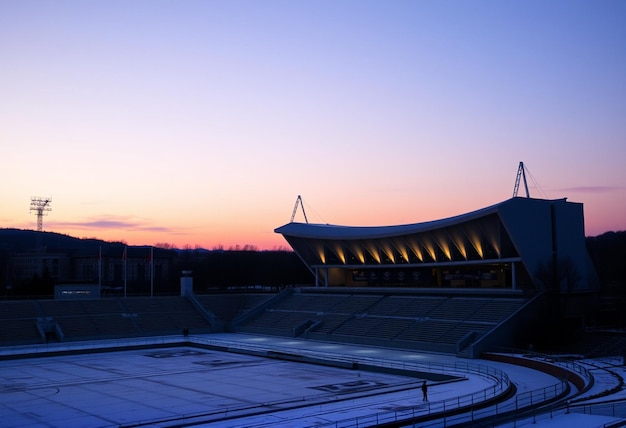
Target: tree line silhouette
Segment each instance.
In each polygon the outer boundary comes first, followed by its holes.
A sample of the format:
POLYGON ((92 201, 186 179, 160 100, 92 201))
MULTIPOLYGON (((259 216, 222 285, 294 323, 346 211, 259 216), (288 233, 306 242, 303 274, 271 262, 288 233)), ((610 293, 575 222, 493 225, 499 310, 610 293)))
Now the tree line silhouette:
MULTIPOLYGON (((158 250, 162 257, 167 257, 171 262, 168 276, 160 286, 159 292, 173 294, 178 292, 180 274, 182 270, 193 270, 194 286, 197 292, 221 291, 238 287, 260 286, 277 288, 298 285, 313 285, 314 276, 294 252, 284 249, 268 251, 259 251, 253 246, 236 247, 231 249, 218 248, 210 250, 199 248, 177 249, 168 244, 157 244, 158 250)), ((14 229, 0 229, 0 283, 1 295, 6 296, 11 294, 28 295, 52 295, 54 283, 44 273, 33 277, 11 293, 7 291, 7 287, 11 282, 9 265, 12 257, 20 253, 42 251, 36 247, 38 243, 43 243, 46 252, 74 254, 84 251, 92 251, 100 246, 105 249, 116 248, 120 255, 126 244, 121 242, 107 242, 92 238, 84 239, 56 233, 14 229)), ((617 300, 621 303, 626 303, 626 231, 619 231, 586 238, 587 247, 600 280, 601 296, 617 300)))
MULTIPOLYGON (((177 249, 167 244, 158 244, 154 248, 155 261, 167 260, 168 266, 167 273, 155 280, 155 294, 168 295, 179 294, 180 278, 182 270, 192 270, 194 280, 194 289, 197 293, 251 288, 256 286, 263 290, 270 291, 288 286, 312 285, 315 278, 294 252, 286 250, 259 251, 254 246, 244 246, 226 250, 220 248, 211 250, 196 248, 177 249)), ((27 279, 16 281, 11 272, 11 261, 13 257, 28 254, 35 256, 43 256, 47 254, 63 254, 69 257, 80 257, 86 254, 96 257, 99 252, 110 261, 114 261, 121 268, 121 258, 127 245, 122 242, 108 242, 91 238, 83 239, 51 232, 38 232, 30 230, 0 229, 0 297, 10 298, 21 297, 49 297, 53 295, 55 282, 46 268, 27 279), (37 247, 38 243, 42 243, 44 247, 37 247)), ((147 247, 128 246, 129 259, 141 257, 140 267, 142 271, 148 269, 148 263, 143 260, 148 253, 147 247)), ((149 281, 129 281, 128 290, 131 296, 149 293, 149 281)), ((64 284, 75 282, 69 279, 57 281, 64 284)), ((119 290, 121 279, 115 284, 119 290)))

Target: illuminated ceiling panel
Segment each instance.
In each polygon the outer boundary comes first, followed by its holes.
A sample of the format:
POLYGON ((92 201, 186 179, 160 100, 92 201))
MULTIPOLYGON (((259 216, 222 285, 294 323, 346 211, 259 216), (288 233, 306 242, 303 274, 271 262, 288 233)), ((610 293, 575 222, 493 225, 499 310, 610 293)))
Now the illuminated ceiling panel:
POLYGON ((421 238, 423 248, 425 249, 427 253, 434 262, 438 261, 437 258, 435 247, 435 245, 429 235, 426 235, 421 238))
POLYGON ((391 263, 396 263, 395 256, 395 254, 389 242, 390 241, 382 241, 380 245, 380 247, 387 258, 387 259, 391 261, 391 263))
POLYGON ((397 251, 400 255, 402 259, 402 261, 408 263, 409 261, 409 256, 407 246, 404 240, 398 239, 393 240, 393 244, 397 251))
POLYGON ((364 264, 365 262, 365 257, 363 249, 359 243, 357 242, 353 242, 350 248, 352 252, 357 258, 360 262, 364 264))
POLYGON ((498 219, 494 217, 490 218, 485 218, 480 221, 480 228, 484 236, 486 242, 488 242, 493 249, 497 254, 498 257, 501 257, 500 234, 500 223, 498 219))
POLYGON ((424 262, 424 259, 421 247, 419 242, 416 237, 410 237, 409 240, 409 244, 408 242, 409 247, 413 253, 420 262, 424 262))
POLYGON ((434 233, 435 241, 440 249, 441 249, 443 253, 450 262, 452 259, 448 238, 442 231, 438 231, 434 233))
POLYGON ((378 248, 375 243, 376 242, 370 241, 369 241, 364 244, 366 249, 368 252, 379 265, 381 263, 381 259, 380 254, 378 248))
POLYGON ((334 241, 334 242, 329 243, 329 246, 335 254, 342 264, 346 264, 346 258, 344 250, 341 244, 342 243, 338 241, 334 241))
POLYGON ((459 227, 453 227, 455 228, 450 228, 449 233, 451 240, 465 260, 468 258, 467 253, 465 239, 463 234, 459 227))
POLYGON ((315 251, 315 253, 319 260, 319 263, 324 264, 326 263, 326 258, 323 243, 320 241, 316 241, 314 245, 315 251))

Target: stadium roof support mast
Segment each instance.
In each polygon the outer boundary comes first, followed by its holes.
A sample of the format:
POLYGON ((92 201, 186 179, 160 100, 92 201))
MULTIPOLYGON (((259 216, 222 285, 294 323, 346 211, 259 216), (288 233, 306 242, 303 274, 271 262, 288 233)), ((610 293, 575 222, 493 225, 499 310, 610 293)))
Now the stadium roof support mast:
POLYGON ((301 206, 304 217, 306 223, 308 223, 308 221, 301 196, 299 195, 298 194, 296 201, 292 214, 290 222, 293 223, 297 212, 298 205, 300 205, 301 206))
POLYGON ((47 214, 44 213, 51 211, 51 207, 50 206, 51 202, 51 198, 31 197, 30 211, 32 212, 35 211, 37 216, 37 231, 43 231, 43 216, 47 214))
POLYGON ((520 179, 523 178, 523 181, 526 194, 526 198, 530 198, 527 182, 525 171, 524 163, 520 161, 518 168, 515 184, 513 192, 513 197, 517 197, 518 195, 519 187, 520 183, 520 179))

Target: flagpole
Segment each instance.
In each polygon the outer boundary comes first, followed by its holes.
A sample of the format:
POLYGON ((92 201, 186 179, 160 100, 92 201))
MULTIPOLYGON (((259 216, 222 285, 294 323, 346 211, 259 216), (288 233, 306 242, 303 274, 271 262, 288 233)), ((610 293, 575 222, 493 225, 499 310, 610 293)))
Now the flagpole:
POLYGON ((124 274, 124 298, 128 297, 127 296, 127 248, 129 247, 125 247, 123 254, 123 260, 124 266, 123 264, 124 274))
POLYGON ((150 258, 150 267, 151 287, 151 297, 153 297, 154 283, 154 260, 153 251, 154 247, 151 247, 150 258))
POLYGON ((101 288, 102 282, 102 246, 99 247, 98 264, 98 283, 101 288))

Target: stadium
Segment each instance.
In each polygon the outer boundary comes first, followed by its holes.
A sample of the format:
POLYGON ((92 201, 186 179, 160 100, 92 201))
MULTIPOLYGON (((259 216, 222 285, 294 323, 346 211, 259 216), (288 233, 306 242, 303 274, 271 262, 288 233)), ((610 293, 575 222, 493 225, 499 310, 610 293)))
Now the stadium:
POLYGON ((291 287, 273 292, 194 294, 192 272, 183 273, 179 297, 125 297, 0 301, 0 368, 3 397, 0 414, 6 426, 217 426, 221 427, 314 426, 352 427, 381 426, 520 426, 533 423, 580 426, 623 426, 626 415, 621 394, 623 361, 614 358, 594 360, 580 347, 577 354, 544 355, 535 351, 535 346, 559 332, 581 329, 594 304, 598 280, 585 247, 583 205, 566 201, 514 197, 501 203, 459 216, 423 223, 381 227, 353 227, 291 222, 277 228, 311 272, 314 286, 291 287))
MULTIPOLYGON (((474 358, 494 346, 520 346, 528 339, 515 332, 526 330, 535 322, 553 324, 564 321, 575 324, 583 322, 598 285, 597 276, 586 250, 582 204, 568 202, 564 199, 550 200, 515 197, 495 205, 456 217, 417 224, 382 227, 347 227, 292 222, 277 229, 286 239, 315 276, 315 285, 329 289, 339 287, 365 287, 373 290, 373 296, 384 295, 388 298, 380 301, 375 297, 356 312, 367 315, 359 319, 359 325, 368 320, 381 332, 381 323, 374 317, 397 317, 399 322, 383 337, 413 348, 418 341, 422 349, 452 353, 474 358), (401 322, 398 316, 404 305, 408 308, 411 319, 401 322), (391 295, 387 290, 402 286, 391 295), (558 313, 551 312, 556 308, 566 308, 558 313)), ((339 319, 343 329, 352 322, 339 319)), ((311 329, 317 338, 319 329, 311 329)))

